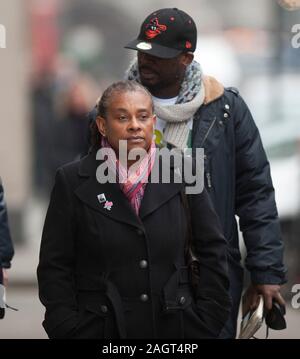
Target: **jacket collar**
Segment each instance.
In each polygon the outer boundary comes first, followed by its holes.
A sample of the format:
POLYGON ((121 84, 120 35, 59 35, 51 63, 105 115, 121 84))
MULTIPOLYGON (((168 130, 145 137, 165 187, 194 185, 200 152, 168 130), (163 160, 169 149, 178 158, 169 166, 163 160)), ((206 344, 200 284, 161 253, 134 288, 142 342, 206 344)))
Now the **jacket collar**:
POLYGON ((212 102, 221 97, 224 93, 224 86, 213 77, 209 76, 203 76, 203 81, 205 90, 205 94, 204 103, 206 105, 212 102))
MULTIPOLYGON (((144 196, 141 205, 139 218, 135 213, 128 200, 123 193, 118 184, 110 183, 98 183, 96 176, 96 172, 100 165, 105 165, 104 161, 100 161, 96 160, 96 151, 93 151, 80 161, 78 172, 79 176, 84 178, 83 182, 75 190, 77 197, 89 207, 98 212, 117 221, 132 225, 132 226, 143 229, 142 220, 160 207, 180 191, 182 187, 182 183, 175 183, 165 184, 161 183, 161 178, 158 183, 153 183, 149 182, 146 186, 144 196), (113 203, 110 211, 104 207, 104 203, 99 203, 98 196, 103 193, 105 196, 106 200, 113 203)), ((160 169, 160 173, 162 173, 161 168, 168 165, 171 167, 171 177, 176 176, 173 166, 156 157, 155 161, 159 161, 158 165, 160 169)))

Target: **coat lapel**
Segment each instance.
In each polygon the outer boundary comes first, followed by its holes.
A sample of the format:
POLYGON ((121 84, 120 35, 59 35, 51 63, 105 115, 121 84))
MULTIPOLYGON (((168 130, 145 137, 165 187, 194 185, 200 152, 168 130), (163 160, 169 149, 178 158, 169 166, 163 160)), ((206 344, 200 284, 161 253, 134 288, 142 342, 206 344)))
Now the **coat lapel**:
POLYGON ((117 221, 132 225, 139 228, 143 227, 141 222, 134 212, 129 202, 117 184, 113 183, 99 183, 96 178, 96 172, 97 168, 104 161, 96 161, 96 152, 93 152, 83 159, 79 168, 79 177, 85 177, 83 182, 75 191, 75 193, 79 199, 91 208, 117 221), (105 202, 101 203, 98 198, 99 194, 104 194, 107 201, 112 203, 111 209, 104 208, 105 202))
POLYGON ((140 210, 140 218, 143 219, 149 215, 160 207, 167 202, 181 190, 182 184, 173 183, 169 184, 157 183, 158 184, 152 183, 148 183, 146 187, 140 210))
POLYGON ((156 210, 161 206, 168 201, 179 192, 180 192, 183 186, 182 181, 179 175, 174 170, 173 165, 167 162, 160 158, 156 158, 156 161, 159 161, 160 173, 159 183, 153 183, 149 182, 146 186, 144 196, 141 204, 140 213, 139 212, 141 220, 156 210), (170 175, 170 183, 163 183, 161 176, 163 166, 168 166, 171 172, 170 175), (178 183, 174 183, 176 177, 178 183))
MULTIPOLYGON (((178 177, 171 164, 171 183, 162 183, 161 176, 158 183, 153 183, 149 182, 146 186, 144 196, 141 205, 139 217, 136 215, 129 202, 118 185, 113 183, 106 183, 102 184, 97 181, 96 176, 97 167, 101 165, 103 161, 96 161, 96 152, 92 152, 82 160, 79 169, 78 176, 85 178, 80 186, 76 188, 75 193, 79 199, 91 208, 117 221, 129 224, 142 229, 143 225, 141 220, 156 210, 179 192, 182 189, 183 183, 174 183, 174 178, 178 177), (102 192, 105 196, 106 200, 113 203, 110 211, 104 207, 104 202, 100 204, 98 197, 102 192)), ((160 159, 155 159, 159 161, 160 171, 160 175, 162 166, 170 166, 170 164, 165 162, 160 159)))

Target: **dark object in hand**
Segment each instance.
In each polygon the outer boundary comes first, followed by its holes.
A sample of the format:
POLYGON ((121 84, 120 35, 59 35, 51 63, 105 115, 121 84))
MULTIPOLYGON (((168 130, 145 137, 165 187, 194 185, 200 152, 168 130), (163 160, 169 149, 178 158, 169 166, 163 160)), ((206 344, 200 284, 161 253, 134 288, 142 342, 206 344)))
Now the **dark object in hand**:
POLYGON ((284 317, 286 313, 286 311, 285 306, 281 305, 275 301, 273 299, 273 302, 272 309, 266 313, 265 320, 266 323, 268 327, 274 330, 281 330, 286 329, 287 325, 286 326, 286 321, 284 317))

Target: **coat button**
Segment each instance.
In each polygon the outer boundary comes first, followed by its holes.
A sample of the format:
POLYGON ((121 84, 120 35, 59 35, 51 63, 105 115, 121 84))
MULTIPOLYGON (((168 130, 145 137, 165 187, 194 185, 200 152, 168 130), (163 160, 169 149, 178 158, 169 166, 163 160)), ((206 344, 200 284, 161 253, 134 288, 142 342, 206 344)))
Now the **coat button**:
POLYGON ((137 229, 137 233, 140 237, 141 236, 145 233, 140 229, 137 229))
POLYGON ((225 109, 228 110, 230 109, 230 106, 227 104, 225 104, 225 109))
POLYGON ((228 118, 230 116, 226 113, 224 113, 224 118, 228 118))
POLYGON ((184 305, 184 304, 186 301, 185 297, 183 296, 181 297, 180 297, 179 301, 180 305, 184 305))
POLYGON ((140 268, 143 269, 147 268, 148 266, 148 262, 145 260, 141 260, 139 264, 140 268))
POLYGON ((143 294, 140 296, 140 300, 143 302, 147 302, 149 298, 147 294, 143 294))
POLYGON ((101 305, 101 310, 103 313, 107 313, 108 311, 108 309, 106 305, 101 305))

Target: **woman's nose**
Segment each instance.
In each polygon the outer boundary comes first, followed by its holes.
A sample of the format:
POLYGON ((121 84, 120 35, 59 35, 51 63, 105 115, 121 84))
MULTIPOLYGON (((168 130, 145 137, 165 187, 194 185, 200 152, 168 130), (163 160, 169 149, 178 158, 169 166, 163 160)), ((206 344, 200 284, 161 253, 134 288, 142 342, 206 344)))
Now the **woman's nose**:
POLYGON ((141 127, 140 128, 140 123, 136 117, 133 117, 131 121, 130 122, 129 126, 129 130, 133 130, 135 131, 140 129, 141 127))

